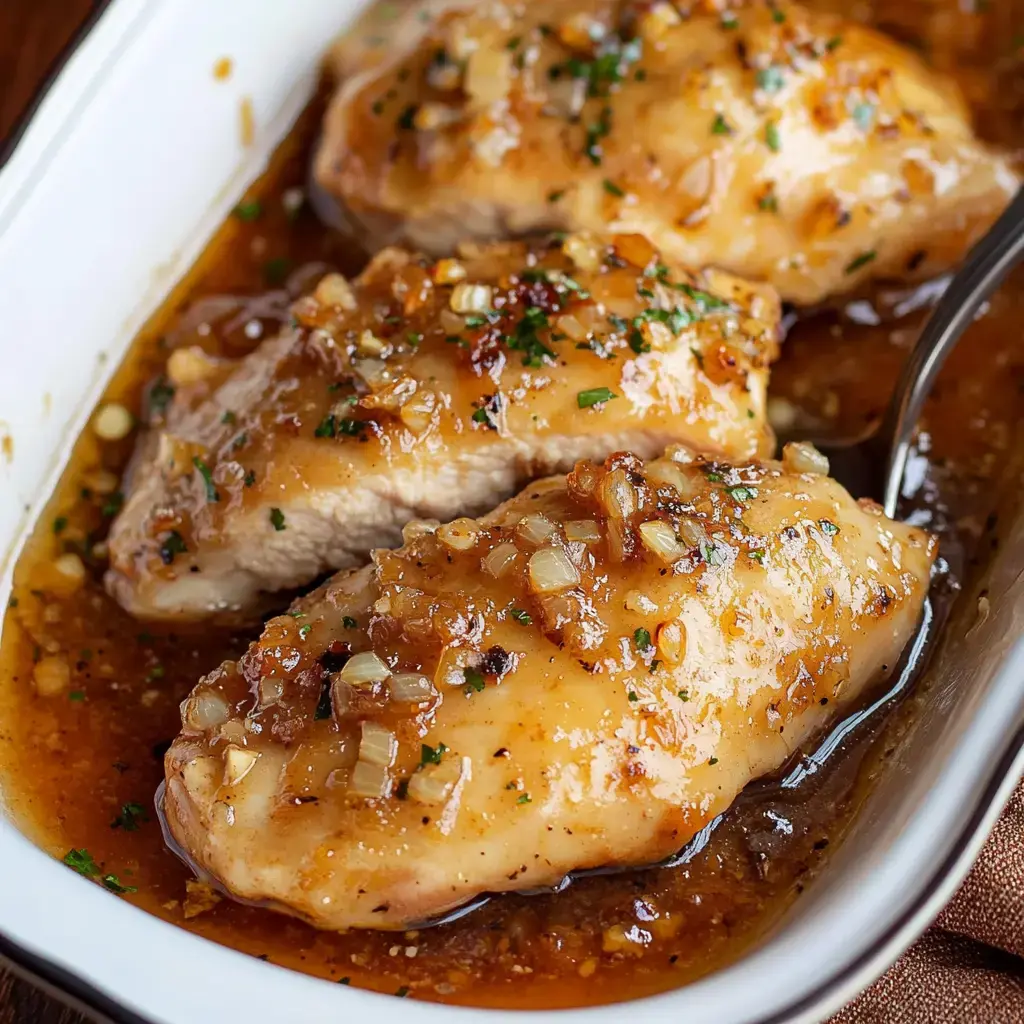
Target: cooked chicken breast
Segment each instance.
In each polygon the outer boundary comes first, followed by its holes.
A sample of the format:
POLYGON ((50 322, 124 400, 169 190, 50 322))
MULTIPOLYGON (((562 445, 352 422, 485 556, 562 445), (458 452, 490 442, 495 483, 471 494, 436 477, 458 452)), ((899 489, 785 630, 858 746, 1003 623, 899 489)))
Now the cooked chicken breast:
POLYGON ((725 13, 700 8, 684 19, 670 3, 641 4, 619 0, 552 0, 522 5, 487 2, 448 12, 419 41, 394 49, 391 61, 343 83, 327 115, 315 175, 374 246, 402 238, 437 253, 468 236, 486 239, 554 228, 643 232, 673 257, 773 283, 784 299, 808 305, 857 286, 870 277, 919 280, 951 267, 998 215, 1017 185, 1006 161, 973 138, 966 106, 952 84, 931 73, 915 54, 865 27, 788 3, 752 3, 725 13))
POLYGON ((725 808, 749 781, 775 769, 893 664, 913 631, 928 585, 935 544, 923 531, 887 520, 871 502, 856 503, 834 481, 812 472, 808 453, 789 446, 782 463, 706 462, 680 451, 647 464, 625 453, 532 486, 482 520, 462 519, 441 527, 409 527, 403 550, 375 552, 373 566, 340 574, 270 623, 245 655, 203 679, 183 706, 183 730, 166 755, 165 820, 175 841, 198 870, 240 899, 265 902, 323 928, 406 928, 482 894, 551 885, 577 869, 648 864, 671 855, 725 808))
POLYGON ((648 456, 677 441, 711 454, 743 458, 770 452, 773 442, 765 420, 766 368, 777 352, 779 305, 773 292, 717 272, 702 275, 665 262, 638 236, 618 236, 608 244, 573 235, 561 242, 498 245, 434 263, 403 251, 383 252, 354 284, 330 274, 294 310, 295 324, 238 364, 224 368, 184 351, 173 354, 167 372, 181 383, 165 421, 146 436, 126 485, 126 503, 110 534, 109 590, 129 611, 141 617, 190 619, 254 614, 266 593, 307 584, 324 572, 362 562, 372 547, 398 544, 402 525, 414 516, 447 519, 492 508, 531 475, 568 469, 578 457, 601 457, 624 446, 648 456))

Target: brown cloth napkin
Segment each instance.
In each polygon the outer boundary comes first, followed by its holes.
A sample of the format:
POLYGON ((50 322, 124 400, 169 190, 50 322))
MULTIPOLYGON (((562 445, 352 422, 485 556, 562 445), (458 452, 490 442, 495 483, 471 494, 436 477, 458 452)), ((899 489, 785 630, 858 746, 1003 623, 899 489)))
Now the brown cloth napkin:
POLYGON ((1024 1024, 1024 783, 1015 792, 961 889, 928 931, 875 984, 832 1018, 830 1024, 1024 1024))

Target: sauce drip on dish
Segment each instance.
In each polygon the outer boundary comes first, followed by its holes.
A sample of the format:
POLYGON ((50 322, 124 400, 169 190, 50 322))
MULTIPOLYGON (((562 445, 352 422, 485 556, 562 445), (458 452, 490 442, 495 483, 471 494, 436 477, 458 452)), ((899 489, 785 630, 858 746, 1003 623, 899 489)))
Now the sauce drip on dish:
MULTIPOLYGON (((674 988, 737 958, 771 926, 814 876, 844 832, 894 747, 921 691, 861 723, 820 768, 800 761, 778 776, 750 786, 713 829, 704 830, 674 867, 582 878, 558 894, 502 896, 443 926, 400 933, 326 933, 264 909, 216 899, 165 847, 153 803, 166 749, 180 728, 179 704, 201 675, 223 660, 239 658, 257 631, 140 625, 117 606, 102 588, 105 530, 119 506, 118 481, 131 453, 132 434, 120 438, 116 412, 106 415, 106 441, 87 429, 19 565, 5 629, 0 682, 0 756, 5 800, 27 832, 59 858, 78 850, 73 861, 122 897, 175 924, 266 960, 339 982, 399 995, 464 1004, 533 1008, 606 1003, 674 988)), ((354 274, 365 260, 349 241, 323 228, 302 199, 308 163, 323 107, 323 95, 314 101, 261 180, 236 210, 191 274, 143 332, 111 384, 104 402, 137 414, 161 395, 159 380, 170 351, 195 344, 212 356, 242 356, 287 319, 289 303, 327 268, 354 274)), ((994 300, 949 362, 929 403, 912 468, 913 491, 903 513, 941 535, 947 571, 936 587, 939 600, 952 594, 990 534, 1002 468, 1012 447, 1024 380, 1024 348, 1018 326, 1024 313, 1024 278, 1018 273, 994 300)), ((771 384, 772 419, 787 434, 859 436, 874 422, 928 307, 929 287, 898 293, 884 289, 849 300, 842 310, 793 322, 771 384)), ((1008 46, 999 11, 957 15, 956 48, 935 31, 924 4, 886 29, 924 41, 942 70, 957 70, 990 136, 1006 144, 1021 138, 1020 55, 1000 54, 994 75, 981 75, 993 45, 1008 46)))

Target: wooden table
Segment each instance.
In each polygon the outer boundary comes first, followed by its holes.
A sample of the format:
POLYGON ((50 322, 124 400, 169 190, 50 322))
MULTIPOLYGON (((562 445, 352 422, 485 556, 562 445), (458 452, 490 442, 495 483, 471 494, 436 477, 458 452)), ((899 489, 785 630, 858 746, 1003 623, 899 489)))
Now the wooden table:
MULTIPOLYGON (((0 149, 50 72, 61 53, 90 15, 102 4, 101 0, 0 0, 0 149)), ((0 968, 0 1024, 85 1024, 85 1018, 0 968)))

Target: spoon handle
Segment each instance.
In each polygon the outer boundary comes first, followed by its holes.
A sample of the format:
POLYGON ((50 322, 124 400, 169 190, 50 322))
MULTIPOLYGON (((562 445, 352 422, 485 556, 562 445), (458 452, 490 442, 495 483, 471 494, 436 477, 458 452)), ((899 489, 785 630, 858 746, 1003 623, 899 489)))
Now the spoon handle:
POLYGON ((902 370, 877 436, 878 450, 888 452, 888 457, 882 489, 883 506, 887 516, 894 517, 909 453, 911 438, 923 404, 942 365, 982 305, 1024 254, 1024 191, 1023 187, 988 233, 976 244, 934 308, 902 370))

